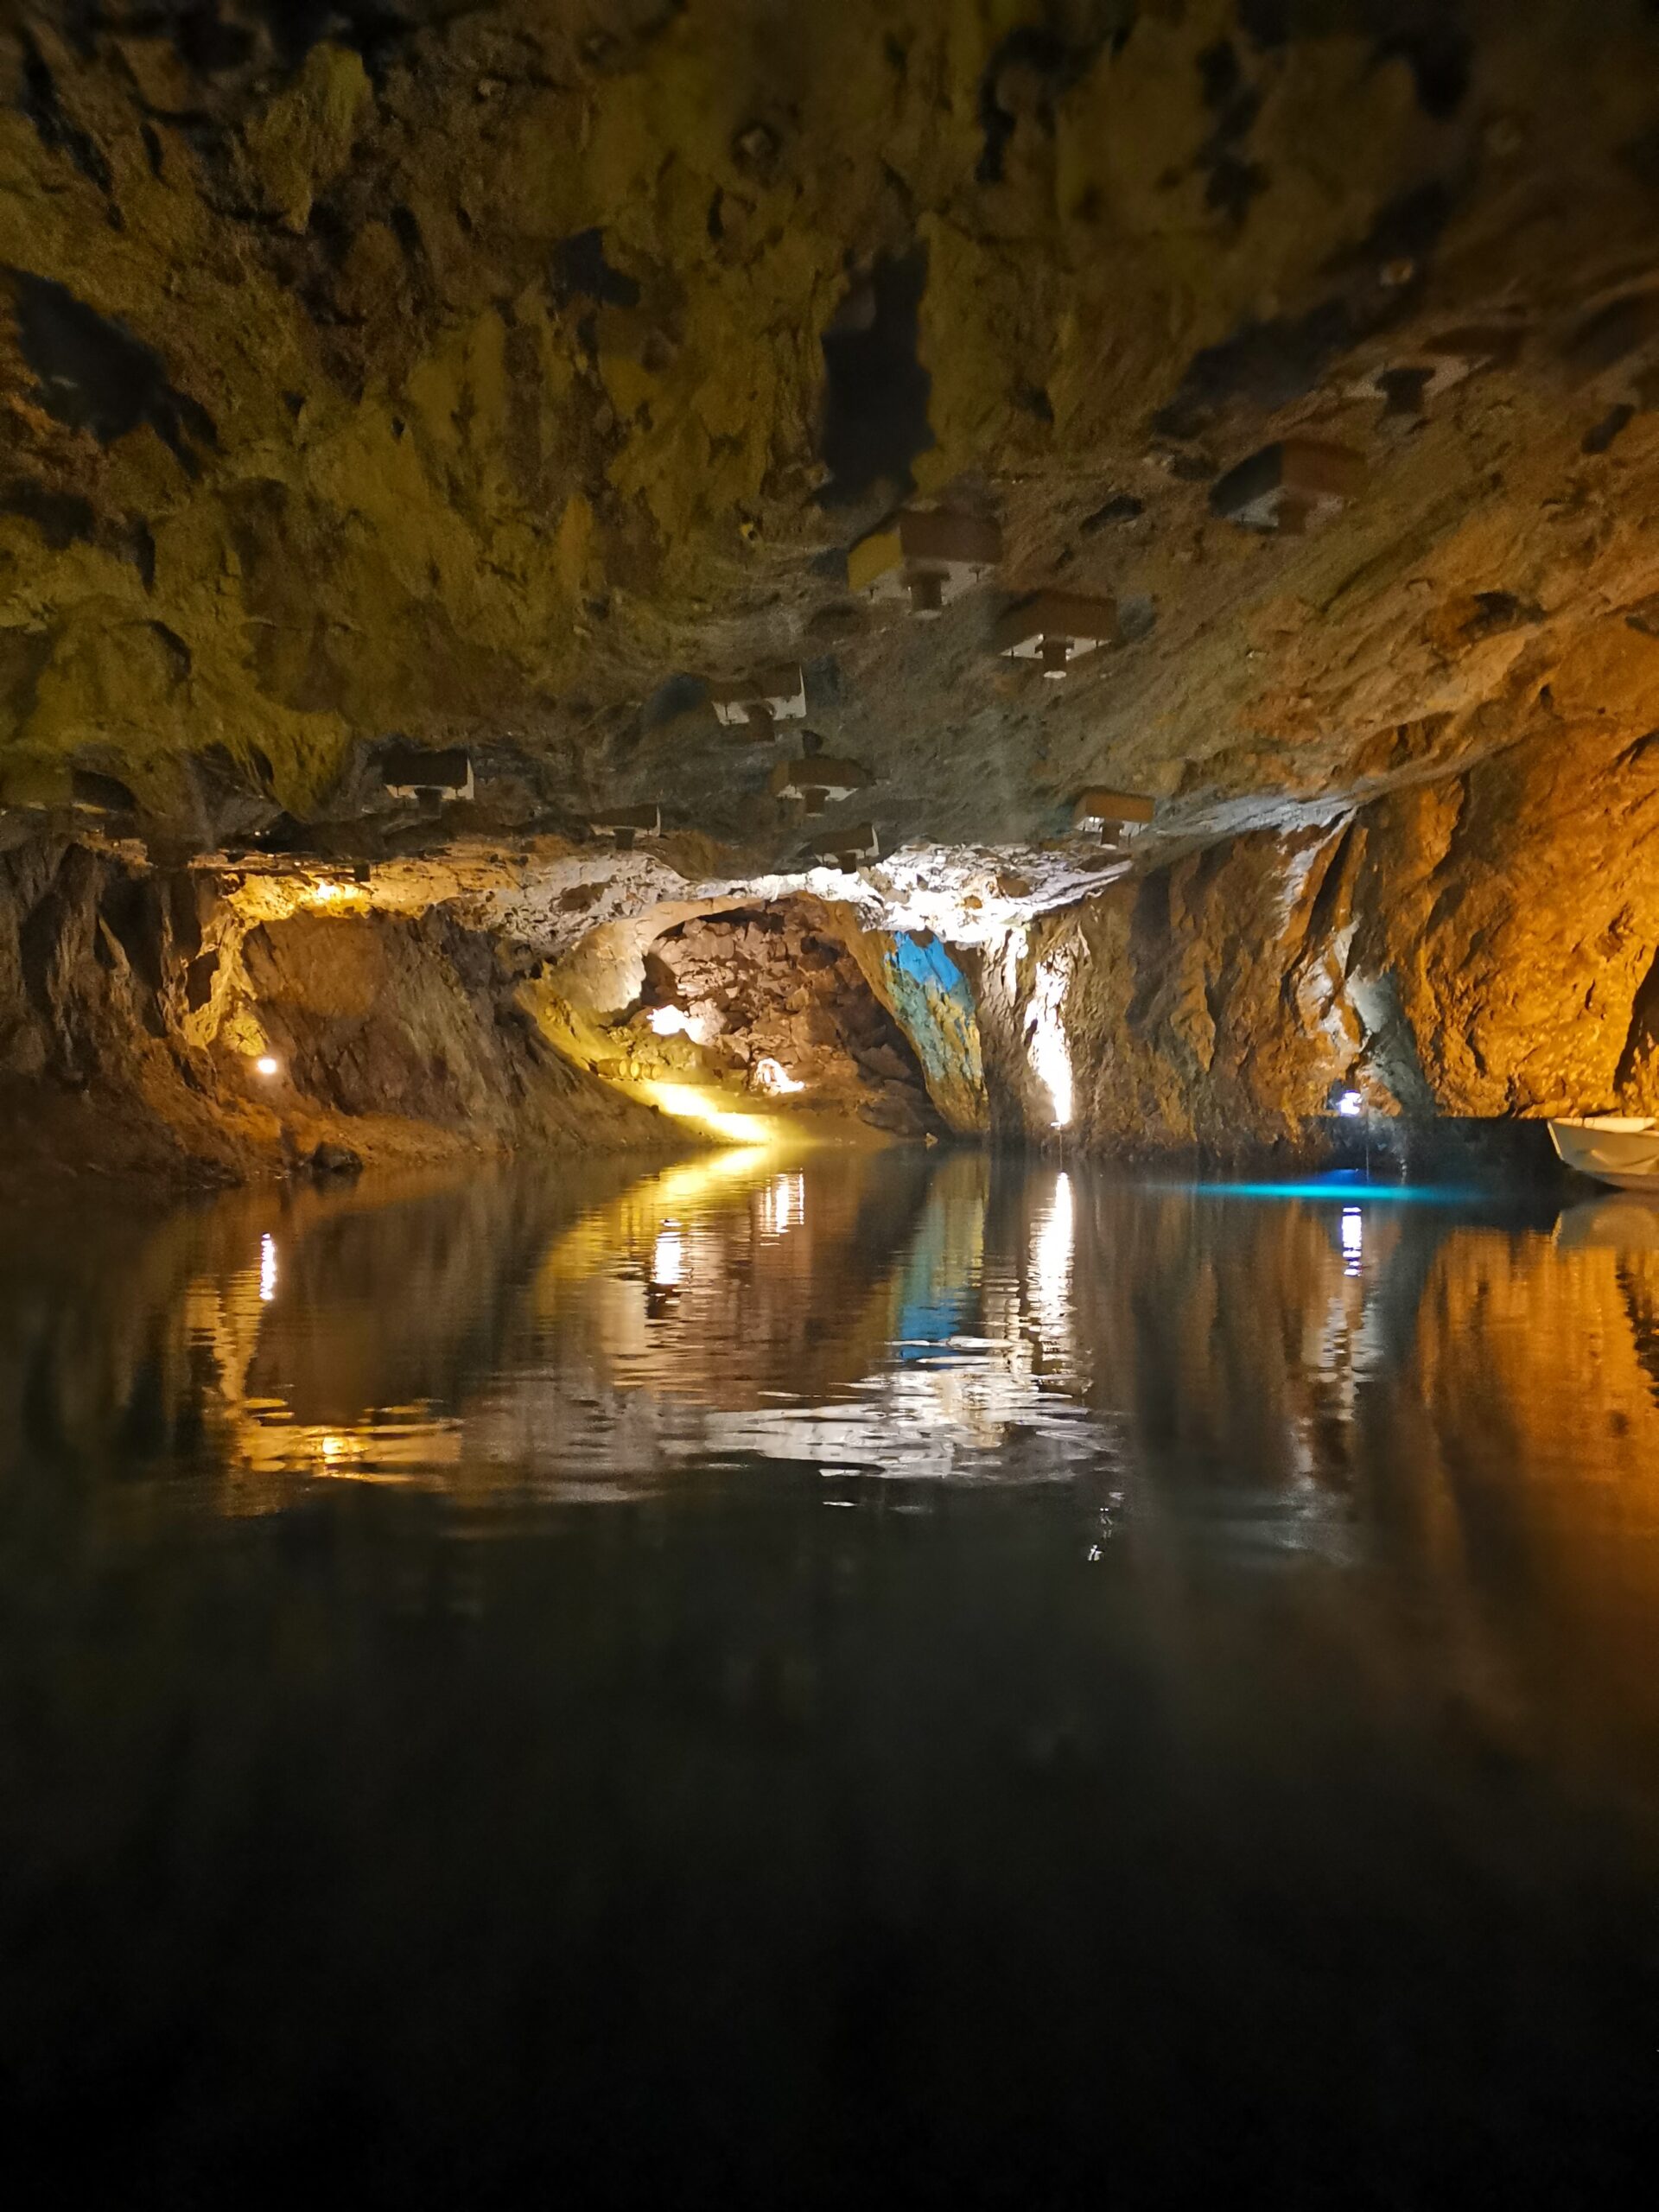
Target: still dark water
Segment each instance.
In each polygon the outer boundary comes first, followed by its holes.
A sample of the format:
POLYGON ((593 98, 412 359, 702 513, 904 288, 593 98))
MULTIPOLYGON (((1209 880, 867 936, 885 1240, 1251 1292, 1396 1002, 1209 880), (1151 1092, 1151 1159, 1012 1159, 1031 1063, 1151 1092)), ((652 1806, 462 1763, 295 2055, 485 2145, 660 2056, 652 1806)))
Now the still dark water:
POLYGON ((217 2207, 280 2190, 365 2205, 1226 2205, 1254 2186, 1284 2206, 1597 2205, 1647 2194, 1659 2139, 1659 1211, 1616 1199, 1526 1217, 1491 1198, 1150 1187, 966 1154, 894 1153, 480 1176, 462 1185, 259 1195, 149 1213, 94 1192, 0 1220, 0 2145, 48 2202, 95 2168, 99 2202, 217 2207))

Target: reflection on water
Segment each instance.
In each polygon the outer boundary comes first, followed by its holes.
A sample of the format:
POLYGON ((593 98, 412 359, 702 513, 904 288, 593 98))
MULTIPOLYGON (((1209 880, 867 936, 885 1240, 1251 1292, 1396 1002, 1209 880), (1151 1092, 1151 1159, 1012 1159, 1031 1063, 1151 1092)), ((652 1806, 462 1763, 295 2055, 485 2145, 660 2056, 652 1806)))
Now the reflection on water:
MULTIPOLYGON (((563 1176, 506 1175, 388 1198, 304 1192, 238 1199, 156 1229, 152 1305, 116 1323, 124 1344, 116 1401, 98 1408, 76 1331, 21 1389, 70 1438, 129 1451, 136 1416, 215 1457, 239 1510, 280 1507, 295 1495, 283 1477, 427 1484, 480 1494, 573 1495, 644 1484, 683 1467, 755 1455, 876 1475, 1033 1479, 1065 1476, 1101 1456, 1109 1431, 1083 1403, 1071 1287, 1077 1210, 1068 1174, 1036 1175, 994 1209, 990 1162, 980 1154, 832 1156, 810 1171, 760 1150, 710 1154, 583 1205, 563 1176)), ((124 1307, 134 1285, 110 1285, 124 1307)))
POLYGON ((1659 2082, 1659 1215, 1622 1198, 1531 1218, 1495 1202, 1319 1185, 1284 1193, 1124 1185, 1084 1168, 899 1149, 850 1155, 722 1152, 639 1177, 620 1165, 482 1174, 464 1184, 245 1193, 181 1210, 37 1205, 9 1217, 0 1315, 0 2112, 16 2141, 70 2143, 89 2107, 158 2202, 216 2196, 248 2165, 298 2185, 321 2161, 366 2202, 514 2202, 565 2183, 586 2202, 844 2203, 878 2186, 1001 2204, 1230 2186, 1247 2145, 1294 2202, 1429 2202, 1471 2186, 1514 2202, 1572 2202, 1637 2171, 1659 2082))

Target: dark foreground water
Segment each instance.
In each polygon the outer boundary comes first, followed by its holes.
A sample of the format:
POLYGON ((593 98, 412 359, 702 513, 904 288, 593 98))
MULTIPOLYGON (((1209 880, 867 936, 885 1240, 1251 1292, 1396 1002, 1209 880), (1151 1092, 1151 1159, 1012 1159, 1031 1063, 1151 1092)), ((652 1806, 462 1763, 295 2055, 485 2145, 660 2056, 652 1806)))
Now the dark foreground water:
POLYGON ((1491 1200, 1143 1187, 959 1154, 720 1157, 656 1173, 529 1172, 448 1187, 256 1196, 148 1214, 97 1193, 6 1216, 0 1282, 0 2148, 28 2202, 75 2202, 215 2208, 275 2195, 371 2206, 1231 2205, 1253 2187, 1282 2206, 1610 2205, 1648 2193, 1659 2135, 1659 1211, 1615 1200, 1525 1217, 1491 1200))

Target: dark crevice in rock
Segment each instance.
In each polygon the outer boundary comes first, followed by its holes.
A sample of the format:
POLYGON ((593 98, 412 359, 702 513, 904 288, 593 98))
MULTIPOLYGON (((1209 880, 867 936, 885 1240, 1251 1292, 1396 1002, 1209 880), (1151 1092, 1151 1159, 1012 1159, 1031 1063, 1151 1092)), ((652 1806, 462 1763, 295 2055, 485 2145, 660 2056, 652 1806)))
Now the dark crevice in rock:
POLYGON ((1630 403, 1620 403, 1611 409, 1605 416, 1583 435, 1580 450, 1587 456, 1595 457, 1605 454, 1634 418, 1637 410, 1630 403))
POLYGON ((1128 523, 1139 518, 1145 511, 1144 502, 1132 494, 1119 493, 1114 495, 1083 519, 1080 528, 1084 535, 1093 535, 1109 526, 1128 523))
POLYGON ((1398 33, 1383 40, 1379 49, 1380 59, 1402 58, 1410 70, 1418 100, 1425 113, 1436 121, 1450 120, 1462 106, 1470 89, 1473 48, 1468 33, 1454 22, 1442 22, 1398 33))
POLYGON ((881 486, 900 497, 912 488, 912 461, 934 442, 927 416, 931 378, 918 359, 919 307, 926 283, 926 250, 918 247, 900 257, 880 257, 868 273, 856 278, 822 341, 826 378, 821 454, 831 476, 818 497, 825 505, 853 505, 881 486))
POLYGON ((1223 111, 1244 82, 1236 48, 1230 41, 1224 38, 1204 49, 1196 59, 1205 105, 1212 111, 1223 111))
POLYGON ((1205 205, 1212 211, 1224 214, 1236 226, 1242 226, 1255 199, 1267 188, 1269 180, 1266 168, 1260 163, 1246 162, 1230 154, 1221 157, 1211 166, 1205 193, 1205 205))
POLYGON ((103 772, 77 765, 71 771, 72 792, 76 804, 100 812, 122 815, 136 813, 138 805, 135 794, 122 779, 103 772))
POLYGON ((595 226, 566 238, 555 251, 552 259, 552 284, 555 296, 563 304, 580 297, 603 305, 632 308, 639 302, 640 287, 636 280, 612 266, 606 257, 602 231, 595 226))
POLYGON ((1632 1084, 1659 1052, 1659 952, 1655 957, 1635 994, 1626 1038, 1617 1067, 1614 1087, 1621 1092, 1632 1084))
POLYGON ((209 76, 226 74, 244 67, 253 57, 256 41, 253 34, 243 24, 223 20, 215 0, 189 0, 176 14, 171 35, 181 54, 194 73, 209 76))
POLYGON ((1535 626, 1544 620, 1542 609, 1535 602, 1522 600, 1510 592, 1488 589, 1473 594, 1471 612, 1460 626, 1459 635, 1465 643, 1472 643, 1519 627, 1535 626))
POLYGON ((63 106, 54 76, 34 38, 24 29, 21 40, 23 60, 22 107, 43 143, 49 149, 60 152, 107 198, 112 197, 113 178, 109 162, 92 136, 74 123, 63 106))
POLYGON ((90 541, 95 524, 95 512, 90 502, 78 495, 55 492, 29 479, 17 479, 0 486, 0 513, 16 515, 36 524, 52 551, 64 551, 71 543, 90 541))
POLYGON ((277 54, 289 65, 298 64, 313 47, 327 39, 357 48, 368 67, 383 59, 385 48, 416 29, 423 16, 429 20, 464 11, 449 0, 442 4, 401 9, 384 4, 384 0, 250 0, 251 13, 264 22, 277 54))
POLYGON ((120 946, 134 977, 151 993, 160 993, 163 979, 163 919, 161 887, 153 876, 115 876, 105 889, 99 903, 99 915, 120 946))
POLYGON ((1287 43, 1290 35, 1290 0, 1237 0, 1236 10, 1241 29, 1260 51, 1272 51, 1287 43))
POLYGON ((1031 112, 1045 129, 1052 131, 1052 96, 1065 81, 1071 64, 1066 44, 1051 31, 1037 27, 1020 27, 1003 39, 990 59, 980 84, 979 116, 984 143, 975 175, 980 183, 997 182, 1002 179, 1007 149, 1025 111, 1031 112))
POLYGON ((171 384, 161 355, 115 320, 104 316, 54 281, 12 267, 4 271, 14 290, 19 344, 26 364, 39 381, 31 397, 57 420, 70 428, 88 431, 104 446, 149 423, 193 480, 200 471, 196 445, 218 449, 217 429, 206 409, 171 384))

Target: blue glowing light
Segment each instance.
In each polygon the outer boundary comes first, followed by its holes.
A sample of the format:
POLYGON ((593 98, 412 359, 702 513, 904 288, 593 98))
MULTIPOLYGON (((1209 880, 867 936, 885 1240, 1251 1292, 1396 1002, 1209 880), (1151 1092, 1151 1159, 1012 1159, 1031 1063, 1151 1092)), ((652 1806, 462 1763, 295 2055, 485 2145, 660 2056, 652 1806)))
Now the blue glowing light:
POLYGON ((1220 1181, 1160 1185, 1168 1190, 1183 1190, 1206 1197, 1261 1199, 1291 1199, 1389 1205, 1464 1205, 1491 1201, 1492 1191, 1453 1185, 1407 1185, 1365 1182, 1362 1170, 1337 1170, 1319 1177, 1281 1182, 1241 1182, 1220 1181))

